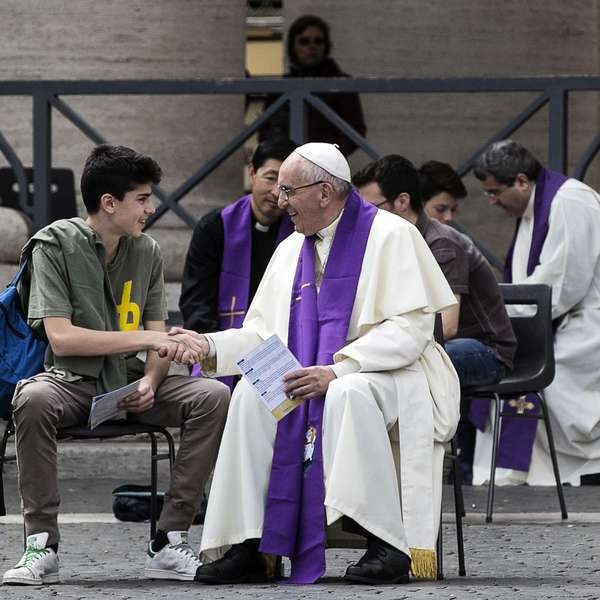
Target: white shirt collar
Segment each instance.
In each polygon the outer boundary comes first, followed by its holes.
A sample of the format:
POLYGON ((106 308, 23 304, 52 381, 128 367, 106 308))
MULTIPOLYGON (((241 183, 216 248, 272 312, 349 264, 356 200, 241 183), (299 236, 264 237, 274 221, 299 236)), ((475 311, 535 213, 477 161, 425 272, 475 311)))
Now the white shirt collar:
POLYGON ((270 227, 268 225, 264 225, 257 221, 256 221, 254 226, 256 230, 257 230, 264 233, 269 231, 270 227))
POLYGON ((339 214, 333 222, 324 228, 323 228, 316 233, 316 236, 321 240, 326 240, 331 239, 334 237, 337 226, 340 220, 343 213, 344 209, 342 209, 339 214))
POLYGON ((522 219, 529 220, 533 219, 534 213, 535 188, 535 184, 534 184, 525 210, 522 216, 522 219))

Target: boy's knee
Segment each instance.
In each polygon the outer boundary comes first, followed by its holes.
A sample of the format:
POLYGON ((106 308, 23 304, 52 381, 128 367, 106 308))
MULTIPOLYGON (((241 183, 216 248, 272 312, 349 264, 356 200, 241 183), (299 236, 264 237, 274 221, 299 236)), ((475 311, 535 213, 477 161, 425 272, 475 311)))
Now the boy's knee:
POLYGON ((196 414, 202 413, 205 415, 209 413, 215 418, 219 420, 225 420, 228 410, 231 395, 229 387, 219 381, 211 379, 199 379, 196 384, 198 388, 198 394, 195 395, 194 409, 191 411, 196 414))
POLYGON ((13 407, 13 419, 17 422, 25 418, 29 419, 38 418, 53 412, 54 403, 52 402, 47 383, 42 381, 31 381, 20 386, 14 396, 12 401, 13 407))

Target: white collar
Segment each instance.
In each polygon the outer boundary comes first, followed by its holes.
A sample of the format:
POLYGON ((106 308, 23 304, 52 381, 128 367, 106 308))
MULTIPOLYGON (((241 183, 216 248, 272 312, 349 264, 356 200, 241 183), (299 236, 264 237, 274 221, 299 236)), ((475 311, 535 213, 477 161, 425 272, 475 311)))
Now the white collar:
POLYGON ((334 221, 327 226, 318 231, 315 235, 321 240, 331 239, 334 237, 337 226, 340 220, 343 213, 344 209, 342 209, 334 221))
POLYGON ((264 225, 257 221, 256 221, 254 226, 257 231, 264 233, 268 232, 270 228, 268 225, 264 225))
POLYGON ((525 210, 522 216, 522 219, 529 220, 533 219, 534 213, 535 187, 536 188, 535 184, 534 184, 525 210))

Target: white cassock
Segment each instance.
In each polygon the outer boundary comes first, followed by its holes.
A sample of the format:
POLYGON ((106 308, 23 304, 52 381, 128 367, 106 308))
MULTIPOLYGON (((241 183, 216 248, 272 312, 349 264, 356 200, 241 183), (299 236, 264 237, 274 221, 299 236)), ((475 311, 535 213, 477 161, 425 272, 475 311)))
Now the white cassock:
MULTIPOLYGON (((337 379, 330 383, 326 396, 323 423, 323 452, 327 524, 333 523, 344 514, 389 543, 410 555, 409 549, 434 549, 440 515, 442 444, 453 436, 458 421, 460 390, 456 374, 445 352, 432 340, 434 314, 456 302, 443 275, 418 230, 398 216, 378 210, 369 235, 348 330, 347 343, 334 357, 337 379), (388 432, 395 422, 399 422, 401 484, 399 488, 388 432)), ((277 422, 243 379, 234 390, 213 479, 200 550, 213 559, 219 556, 226 546, 261 536, 277 422)), ((249 309, 242 328, 209 334, 216 349, 217 375, 237 374, 236 361, 266 338, 275 333, 287 342, 291 291, 304 236, 296 232, 277 247, 249 309)), ((335 233, 336 222, 318 233, 315 245, 317 286, 335 233)))
MULTIPOLYGON (((512 270, 514 283, 546 284, 552 286, 552 319, 564 317, 555 334, 554 346, 556 369, 554 381, 543 392, 549 411, 562 481, 578 487, 581 475, 600 472, 600 196, 588 186, 574 179, 568 179, 559 189, 551 205, 548 233, 540 257, 540 263, 528 278, 526 271, 533 226, 533 192, 518 231, 513 258, 512 270)), ((537 429, 529 472, 497 468, 496 481, 499 485, 526 483, 530 485, 555 485, 544 423, 539 420, 537 429)), ((472 484, 479 485, 489 480, 492 441, 490 420, 485 432, 477 432, 472 484)))

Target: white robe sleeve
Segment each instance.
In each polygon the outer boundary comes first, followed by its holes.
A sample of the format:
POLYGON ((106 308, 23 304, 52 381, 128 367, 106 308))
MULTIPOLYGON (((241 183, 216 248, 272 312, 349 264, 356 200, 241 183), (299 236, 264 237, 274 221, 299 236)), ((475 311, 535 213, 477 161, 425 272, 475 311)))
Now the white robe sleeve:
POLYGON ((334 355, 335 363, 351 358, 361 372, 391 371, 410 365, 419 358, 430 341, 433 328, 434 315, 420 310, 416 310, 401 316, 393 317, 373 327, 363 335, 347 345, 334 355))
POLYGON ((552 319, 557 318, 573 309, 587 294, 593 279, 597 260, 600 253, 600 236, 598 228, 600 221, 600 205, 598 196, 591 189, 580 186, 570 185, 568 181, 559 191, 552 205, 547 236, 540 257, 540 263, 529 277, 519 283, 546 284, 552 287, 552 319))

